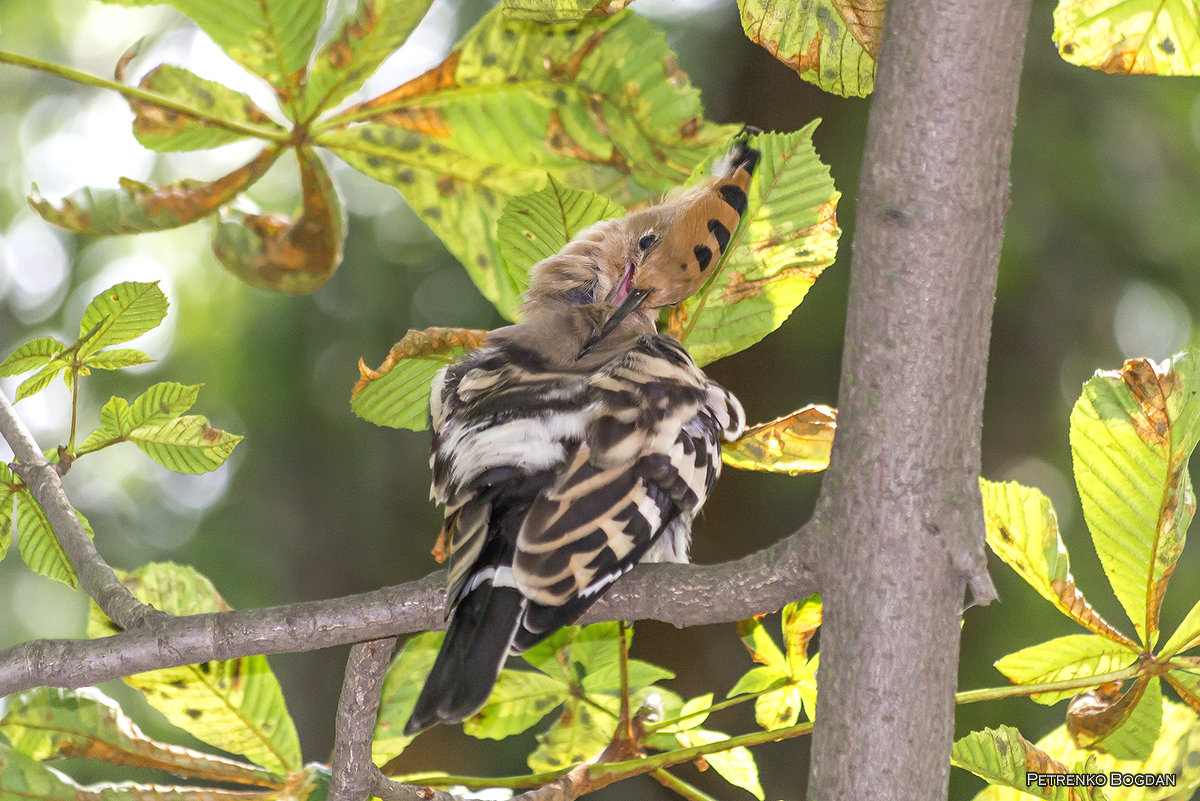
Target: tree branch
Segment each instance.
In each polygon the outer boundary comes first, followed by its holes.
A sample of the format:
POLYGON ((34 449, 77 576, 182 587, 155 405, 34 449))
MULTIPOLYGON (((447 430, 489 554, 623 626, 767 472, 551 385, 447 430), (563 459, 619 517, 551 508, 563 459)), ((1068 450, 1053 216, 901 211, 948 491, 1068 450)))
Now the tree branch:
MULTIPOLYGON (((415 581, 352 596, 273 607, 167 618, 152 630, 138 629, 95 640, 36 640, 0 652, 0 696, 37 686, 80 687, 149 670, 259 654, 296 653, 444 627, 443 605, 446 571, 440 570, 415 581)), ((817 591, 805 554, 807 537, 804 529, 772 546, 736 561, 709 566, 665 564, 641 565, 620 580, 583 616, 583 621, 655 619, 681 627, 729 622, 776 610, 788 602, 817 591)))
POLYGON ((4 393, 0 390, 0 434, 8 442, 19 462, 10 466, 26 485, 45 513, 55 535, 75 570, 81 587, 92 597, 109 618, 128 631, 148 625, 157 628, 170 617, 164 613, 138 601, 119 580, 111 568, 99 553, 84 529, 64 491, 58 471, 44 456, 42 451, 4 393))

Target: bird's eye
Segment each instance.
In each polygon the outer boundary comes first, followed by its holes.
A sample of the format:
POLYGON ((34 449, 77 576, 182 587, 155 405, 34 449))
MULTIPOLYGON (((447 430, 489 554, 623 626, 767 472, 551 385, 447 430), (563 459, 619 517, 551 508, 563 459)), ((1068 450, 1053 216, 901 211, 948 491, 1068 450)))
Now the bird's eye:
POLYGON ((648 233, 639 240, 638 245, 639 249, 644 252, 647 251, 659 241, 659 237, 652 233, 648 233))

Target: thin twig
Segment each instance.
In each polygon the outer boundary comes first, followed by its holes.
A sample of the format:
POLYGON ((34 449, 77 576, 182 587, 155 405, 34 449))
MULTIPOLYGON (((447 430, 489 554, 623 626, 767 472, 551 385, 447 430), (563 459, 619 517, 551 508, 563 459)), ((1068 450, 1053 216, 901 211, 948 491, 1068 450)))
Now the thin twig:
POLYGON ((99 553, 85 531, 64 491, 58 471, 44 456, 40 448, 4 393, 0 390, 0 433, 12 449, 19 462, 10 466, 27 486, 44 511, 54 533, 76 572, 81 587, 90 595, 109 618, 126 630, 135 630, 149 624, 157 630, 170 616, 138 601, 118 579, 112 569, 99 553))

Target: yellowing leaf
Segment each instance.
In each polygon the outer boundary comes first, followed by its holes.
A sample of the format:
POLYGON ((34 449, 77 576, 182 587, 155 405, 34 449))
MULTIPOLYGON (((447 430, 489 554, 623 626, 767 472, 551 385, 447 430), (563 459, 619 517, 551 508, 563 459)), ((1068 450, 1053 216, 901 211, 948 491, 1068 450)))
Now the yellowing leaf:
POLYGON ((372 759, 375 764, 382 766, 402 753, 415 736, 408 736, 403 733, 404 727, 414 708, 418 695, 431 668, 444 638, 444 632, 425 632, 409 637, 389 667, 383 685, 379 711, 372 741, 372 759))
POLYGON ((738 0, 743 28, 748 37, 798 73, 801 77, 826 91, 845 96, 866 96, 872 91, 884 14, 885 0, 808 0, 798 3, 775 0, 738 0))
POLYGON ((1190 349, 1158 365, 1146 359, 1127 360, 1120 371, 1100 371, 1086 383, 1070 417, 1070 437, 1076 482, 1091 537, 1113 590, 1146 645, 1153 647, 1158 635, 1159 614, 1165 588, 1179 558, 1195 505, 1187 463, 1200 438, 1200 367, 1196 351, 1190 349))
POLYGON ((215 180, 208 182, 186 179, 158 187, 122 177, 119 189, 84 187, 55 203, 42 197, 35 186, 28 200, 31 206, 44 220, 77 233, 98 236, 125 234, 164 230, 188 224, 211 214, 260 178, 282 152, 279 148, 271 147, 264 150, 252 161, 215 180))
MULTIPOLYGON (((749 792, 761 801, 765 798, 759 779, 758 769, 750 749, 740 746, 723 751, 706 754, 702 759, 728 782, 749 792)), ((725 733, 695 728, 677 732, 675 736, 682 747, 690 747, 717 743, 730 738, 725 733)))
POLYGON ((378 425, 421 430, 427 426, 430 387, 434 374, 481 344, 487 332, 478 330, 447 328, 429 328, 422 331, 411 330, 393 346, 386 360, 375 370, 370 369, 360 360, 360 378, 353 389, 351 407, 358 416, 378 425))
MULTIPOLYGON (((1176 778, 1177 787, 1150 786, 1146 787, 1124 786, 1112 792, 1112 799, 1123 801, 1182 801, 1190 796, 1200 782, 1200 766, 1193 756, 1200 748, 1200 730, 1195 712, 1182 704, 1164 701, 1162 727, 1150 755, 1144 762, 1121 760, 1101 751, 1090 751, 1078 748, 1072 743, 1065 726, 1060 726, 1039 740, 1035 746, 1040 752, 1050 755, 1061 768, 1048 771, 1034 764, 1027 769, 1036 772, 1067 772, 1066 766, 1086 765, 1086 772, 1108 776, 1113 773, 1172 776, 1176 778)), ((1031 797, 1025 793, 1024 773, 1016 775, 1020 784, 1010 788, 992 786, 976 797, 975 801, 1027 801, 1031 797)), ((1062 795, 1048 796, 1052 788, 1045 788, 1046 797, 1067 798, 1066 792, 1082 793, 1084 788, 1064 788, 1057 788, 1062 795)))
POLYGON ((553 22, 575 20, 590 16, 598 16, 615 13, 627 7, 633 0, 505 0, 503 5, 506 16, 511 19, 534 20, 542 22, 553 22))
POLYGON ((213 241, 213 252, 224 266, 248 284, 262 289, 296 295, 314 292, 329 280, 341 262, 346 220, 346 215, 335 186, 316 152, 308 147, 296 150, 300 168, 302 192, 301 212, 295 221, 273 214, 264 215, 225 211, 217 225, 213 241))
POLYGON ((463 723, 463 729, 465 733, 474 737, 499 740, 527 730, 568 699, 570 684, 537 671, 506 669, 500 673, 495 686, 484 707, 463 723))
MULTIPOLYGON (((1132 665, 1138 659, 1138 652, 1128 645, 1095 635, 1066 635, 1008 654, 995 663, 996 668, 1016 684, 1026 684, 1068 680, 1116 671, 1132 665)), ((1042 694, 1031 696, 1036 702, 1049 705, 1077 694, 1077 690, 1042 694)))
POLYGON ((305 110, 307 114, 332 107, 360 87, 382 62, 404 43, 427 12, 433 0, 358 0, 357 7, 342 23, 337 33, 326 42, 314 58, 304 89, 305 110))
POLYGON ((506 19, 498 6, 462 39, 442 64, 385 94, 331 118, 317 133, 317 141, 363 172, 395 186, 462 263, 484 295, 510 320, 516 314, 518 289, 503 262, 497 242, 497 223, 506 199, 544 188, 548 174, 566 186, 591 186, 624 205, 646 201, 683 181, 714 145, 727 139, 733 129, 704 123, 699 97, 660 34, 642 17, 626 12, 569 23, 541 24, 506 19))
POLYGON ((1196 5, 1188 0, 1060 0, 1054 12, 1055 27, 1053 37, 1064 61, 1113 74, 1200 75, 1200 21, 1196 5))
MULTIPOLYGON (((669 310, 666 331, 684 343, 699 365, 705 364, 751 346, 782 325, 800 303, 819 275, 835 259, 840 232, 836 220, 836 205, 839 197, 826 166, 819 160, 811 139, 818 120, 793 133, 756 135, 750 142, 763 153, 747 194, 747 208, 709 282, 701 292, 669 310)), ((692 177, 696 181, 709 171, 700 167, 692 177)))
POLYGON ((1097 634, 1133 646, 1133 641, 1107 622, 1089 603, 1077 586, 1070 570, 1069 556, 1060 537, 1056 516, 1048 498, 1038 490, 1013 482, 1001 483, 980 479, 988 546, 1035 590, 1066 615, 1097 634))
POLYGON ((772 421, 749 426, 740 438, 722 446, 722 460, 730 466, 742 469, 785 473, 792 475, 817 472, 827 467, 836 426, 836 409, 821 405, 810 405, 772 421))
POLYGON ((68 757, 98 760, 113 764, 166 770, 180 776, 211 781, 257 784, 274 783, 270 772, 251 765, 173 745, 165 745, 150 738, 124 713, 116 702, 94 687, 71 690, 39 688, 9 698, 5 713, 0 722, 0 730, 17 751, 39 760, 68 757))
MULTIPOLYGON (((257 656, 172 668, 133 675, 123 679, 144 694, 148 702, 179 727, 211 745, 245 757, 282 776, 301 767, 299 743, 294 723, 288 714, 281 689, 264 656, 257 656)), ((208 579, 190 567, 166 563, 147 564, 122 579, 138 599, 172 615, 200 614, 229 608, 208 579)), ((89 637, 103 636, 112 632, 112 624, 93 603, 88 625, 89 637)))

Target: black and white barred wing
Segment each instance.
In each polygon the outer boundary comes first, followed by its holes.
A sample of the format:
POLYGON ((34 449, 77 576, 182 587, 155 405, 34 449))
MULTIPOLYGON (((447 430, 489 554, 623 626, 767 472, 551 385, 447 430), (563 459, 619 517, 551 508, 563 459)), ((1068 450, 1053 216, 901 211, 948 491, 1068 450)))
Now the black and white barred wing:
POLYGON ((547 489, 570 459, 576 443, 582 439, 586 423, 586 375, 531 370, 515 361, 511 352, 497 349, 477 352, 470 360, 440 373, 435 382, 430 424, 434 434, 432 498, 445 506, 444 536, 451 559, 447 612, 451 610, 475 571, 494 565, 510 565, 517 532, 530 503, 547 489), (494 552, 481 559, 488 544, 494 552))
MULTIPOLYGON (((582 610, 606 587, 640 560, 686 561, 691 519, 706 499, 720 471, 720 438, 736 438, 745 423, 740 404, 726 391, 706 378, 679 343, 667 337, 655 336, 640 339, 638 346, 589 379, 589 412, 584 439, 563 474, 531 506, 518 535, 513 569, 516 585, 532 602, 524 627, 533 636, 563 624, 561 612, 582 610)), ((524 645, 519 634, 515 647, 524 645)))

